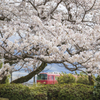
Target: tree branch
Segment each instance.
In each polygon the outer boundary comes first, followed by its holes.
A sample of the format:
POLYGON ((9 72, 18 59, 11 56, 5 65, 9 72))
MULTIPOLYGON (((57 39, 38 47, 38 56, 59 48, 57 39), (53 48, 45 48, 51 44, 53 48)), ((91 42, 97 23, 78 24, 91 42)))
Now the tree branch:
POLYGON ((41 62, 43 63, 34 71, 33 71, 27 75, 19 78, 11 82, 12 83, 23 83, 28 81, 37 74, 41 72, 47 65, 45 62, 41 62))

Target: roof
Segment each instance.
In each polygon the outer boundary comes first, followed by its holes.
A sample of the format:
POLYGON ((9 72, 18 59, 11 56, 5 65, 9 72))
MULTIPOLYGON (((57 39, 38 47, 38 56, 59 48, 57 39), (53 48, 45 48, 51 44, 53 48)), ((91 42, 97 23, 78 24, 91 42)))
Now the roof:
POLYGON ((40 73, 38 74, 42 74, 53 75, 61 75, 58 73, 40 73))

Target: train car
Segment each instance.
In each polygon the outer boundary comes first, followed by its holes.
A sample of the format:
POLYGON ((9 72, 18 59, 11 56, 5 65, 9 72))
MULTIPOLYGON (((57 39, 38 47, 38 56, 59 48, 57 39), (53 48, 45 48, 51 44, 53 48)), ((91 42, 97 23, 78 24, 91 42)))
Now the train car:
POLYGON ((46 84, 56 84, 57 83, 57 79, 60 75, 61 74, 49 73, 41 73, 37 75, 37 83, 46 84))

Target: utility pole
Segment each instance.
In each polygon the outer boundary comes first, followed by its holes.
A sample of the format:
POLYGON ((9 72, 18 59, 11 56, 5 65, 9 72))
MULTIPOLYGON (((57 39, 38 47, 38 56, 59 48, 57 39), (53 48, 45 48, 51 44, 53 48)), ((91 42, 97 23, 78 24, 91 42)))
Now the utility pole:
POLYGON ((11 72, 11 83, 12 81, 12 70, 11 72))
MULTIPOLYGON (((35 84, 35 75, 33 78, 33 84, 35 84)), ((35 68, 35 66, 33 69, 34 72, 35 68)))

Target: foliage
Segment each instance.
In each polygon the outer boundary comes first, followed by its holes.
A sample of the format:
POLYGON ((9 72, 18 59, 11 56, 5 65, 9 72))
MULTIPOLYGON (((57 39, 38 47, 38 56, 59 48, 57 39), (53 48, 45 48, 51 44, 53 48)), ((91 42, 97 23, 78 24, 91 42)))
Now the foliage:
POLYGON ((0 68, 2 68, 3 63, 0 63, 0 68))
POLYGON ((94 85, 94 88, 93 93, 94 97, 96 100, 100 100, 100 76, 98 75, 96 79, 96 81, 94 85))
MULTIPOLYGON (((70 70, 71 71, 79 70, 85 68, 88 72, 92 73, 96 73, 100 74, 100 66, 99 61, 100 63, 100 56, 99 58, 100 52, 100 19, 100 9, 99 11, 100 4, 100 0, 39 0, 26 0, 13 0, 0 0, 0 54, 3 55, 4 59, 5 59, 4 64, 8 63, 11 65, 15 64, 21 67, 15 69, 25 68, 25 70, 29 70, 34 68, 35 70, 39 67, 35 65, 39 64, 39 65, 44 62, 49 64, 54 63, 60 63, 64 65, 66 69, 70 70)), ((9 68, 13 69, 13 66, 9 66, 9 68)), ((19 81, 17 80, 16 84, 19 81)), ((25 80, 24 78, 23 81, 25 80)))
POLYGON ((93 90, 93 86, 86 85, 80 84, 69 84, 67 85, 66 85, 61 89, 59 93, 59 98, 58 96, 59 99, 57 100, 93 100, 93 96, 92 92, 93 90))
POLYGON ((86 84, 90 85, 89 84, 88 76, 86 75, 82 76, 84 75, 80 76, 77 78, 77 83, 86 84))
POLYGON ((43 85, 37 87, 33 86, 35 87, 30 87, 24 86, 20 84, 14 84, 4 85, 0 85, 0 97, 7 98, 11 100, 48 100, 46 99, 51 100, 92 100, 93 96, 93 86, 85 85, 81 84, 77 84, 73 83, 74 84, 61 84, 49 85, 45 85, 41 86, 43 85))
POLYGON ((77 79, 77 83, 85 84, 89 85, 89 82, 88 75, 85 74, 81 72, 80 74, 75 74, 78 76, 77 79))
MULTIPOLYGON (((59 76, 57 80, 59 84, 70 83, 78 83, 83 84, 90 85, 90 84, 89 80, 88 75, 84 74, 85 73, 80 72, 80 74, 76 74, 78 73, 74 74, 76 75, 63 73, 60 75, 60 78, 59 76)), ((93 79, 95 79, 95 76, 92 75, 93 78, 91 81, 92 81, 92 86, 94 84, 94 80, 93 79)))
MULTIPOLYGON (((77 74, 76 72, 77 78, 76 83, 85 84, 90 85, 89 76, 82 72, 79 73, 81 74, 77 74)), ((92 80, 92 86, 94 84, 95 76, 94 75, 90 76, 92 77, 91 82, 92 80)))
POLYGON ((75 83, 76 78, 71 74, 62 73, 60 76, 60 78, 59 76, 57 80, 59 84, 70 83, 75 83))
POLYGON ((8 66, 6 66, 8 65, 4 66, 3 61, 4 60, 0 59, 0 75, 1 73, 0 78, 0 83, 4 84, 8 84, 9 82, 9 80, 10 74, 8 70, 8 66))
POLYGON ((40 87, 37 87, 32 90, 36 91, 37 89, 37 91, 46 92, 47 94, 48 100, 93 100, 93 86, 81 84, 77 84, 73 83, 74 84, 63 84, 49 85, 44 85, 40 87))
POLYGON ((5 85, 0 85, 0 97, 7 98, 11 100, 46 100, 46 94, 38 91, 33 91, 26 86, 24 86, 20 84, 3 84, 5 85))
POLYGON ((9 78, 12 76, 8 75, 5 81, 5 84, 9 84, 10 82, 9 78))

